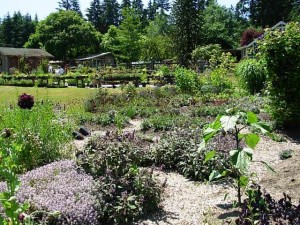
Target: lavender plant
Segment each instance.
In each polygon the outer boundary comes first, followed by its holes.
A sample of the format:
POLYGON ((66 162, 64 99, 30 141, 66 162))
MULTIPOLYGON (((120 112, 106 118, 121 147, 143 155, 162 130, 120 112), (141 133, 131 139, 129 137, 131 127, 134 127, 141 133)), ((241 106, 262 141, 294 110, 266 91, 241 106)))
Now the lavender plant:
MULTIPOLYGON (((97 200, 94 193, 97 188, 96 184, 92 177, 86 174, 77 167, 75 162, 71 161, 58 161, 28 172, 20 177, 21 186, 20 187, 16 194, 16 200, 21 203, 28 201, 30 205, 29 211, 22 215, 27 219, 23 221, 29 221, 29 218, 35 222, 52 224, 60 224, 95 225, 99 224, 98 219, 101 213, 97 207, 97 200), (59 216, 55 217, 56 213, 52 212, 59 212, 59 216)), ((0 190, 5 190, 5 183, 0 183, 0 190)))

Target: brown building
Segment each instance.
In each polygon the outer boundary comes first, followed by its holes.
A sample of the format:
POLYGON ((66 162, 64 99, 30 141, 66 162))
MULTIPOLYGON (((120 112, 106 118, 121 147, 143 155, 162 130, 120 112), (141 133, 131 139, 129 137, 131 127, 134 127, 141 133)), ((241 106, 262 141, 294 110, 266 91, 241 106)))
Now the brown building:
POLYGON ((114 55, 110 52, 105 52, 107 53, 96 54, 98 55, 92 55, 84 58, 76 59, 77 63, 81 63, 86 65, 86 64, 92 67, 107 66, 114 66, 115 64, 115 59, 114 55))
POLYGON ((0 73, 9 73, 11 67, 12 68, 18 68, 19 59, 23 57, 24 57, 26 61, 29 65, 31 69, 33 69, 37 68, 40 64, 41 60, 44 59, 54 58, 54 56, 44 50, 40 49, 20 48, 0 47, 0 73))

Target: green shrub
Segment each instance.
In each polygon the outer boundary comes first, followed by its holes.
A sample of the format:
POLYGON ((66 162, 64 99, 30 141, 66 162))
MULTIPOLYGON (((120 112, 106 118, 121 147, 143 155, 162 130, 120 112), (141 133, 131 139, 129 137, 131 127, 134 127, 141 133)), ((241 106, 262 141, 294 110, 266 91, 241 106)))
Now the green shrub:
POLYGON ((199 136, 200 130, 192 130, 188 128, 184 129, 178 128, 168 134, 163 135, 159 143, 152 151, 152 157, 155 162, 156 166, 162 166, 167 169, 171 169, 177 171, 185 176, 194 180, 200 180, 198 181, 208 180, 210 173, 217 168, 222 168, 223 170, 226 165, 224 158, 226 151, 229 147, 233 140, 228 140, 224 138, 215 139, 215 144, 208 147, 204 150, 198 152, 199 145, 201 140, 199 136), (205 154, 212 149, 218 149, 220 153, 217 159, 213 161, 205 162, 205 154))
POLYGON ((175 80, 176 84, 182 92, 187 93, 196 93, 198 90, 199 92, 199 80, 198 76, 196 72, 191 70, 179 67, 175 70, 175 80))
MULTIPOLYGON (((59 159, 64 155, 63 149, 65 145, 71 138, 71 127, 68 121, 61 118, 54 112, 50 103, 46 103, 42 104, 36 103, 34 107, 30 110, 24 110, 18 107, 15 107, 11 109, 2 109, 0 112, 0 130, 7 128, 11 129, 15 137, 15 142, 21 146, 22 150, 18 154, 17 163, 20 167, 17 172, 21 172, 33 169, 39 166, 45 165, 45 164, 59 159)), ((2 146, 6 143, 0 143, 2 146)))
POLYGON ((294 23, 290 22, 286 27, 285 31, 282 32, 278 31, 273 31, 267 30, 264 38, 259 46, 260 54, 264 61, 268 72, 268 89, 271 101, 271 111, 274 118, 279 124, 288 125, 299 125, 300 119, 300 91, 299 87, 300 81, 300 53, 300 28, 299 23, 294 23))
POLYGON ((84 153, 79 158, 79 164, 100 183, 98 192, 99 198, 99 206, 102 214, 99 220, 101 224, 130 224, 142 215, 157 208, 161 198, 161 190, 152 177, 152 171, 138 168, 138 166, 149 166, 149 160, 146 153, 143 149, 144 142, 133 133, 120 134, 111 132, 103 136, 94 138, 90 140, 84 153))
POLYGON ((228 70, 220 67, 213 70, 208 74, 202 77, 201 80, 202 85, 201 90, 202 93, 210 93, 208 92, 215 93, 220 93, 226 90, 226 89, 230 89, 232 88, 232 84, 231 83, 227 77, 227 74, 228 70))
POLYGON ((236 69, 236 74, 239 78, 240 80, 241 86, 245 89, 250 93, 253 94, 261 92, 264 87, 265 87, 266 79, 266 71, 262 63, 263 62, 258 61, 255 59, 246 59, 241 61, 238 65, 236 69))
POLYGON ((209 61, 210 60, 212 56, 217 56, 221 55, 222 50, 220 45, 218 44, 209 44, 211 45, 201 46, 197 47, 192 53, 192 57, 194 61, 201 60, 209 61))
POLYGON ((142 130, 144 131, 148 130, 152 128, 155 132, 160 131, 165 131, 169 130, 174 127, 175 120, 174 117, 170 116, 156 115, 144 120, 141 125, 142 130))

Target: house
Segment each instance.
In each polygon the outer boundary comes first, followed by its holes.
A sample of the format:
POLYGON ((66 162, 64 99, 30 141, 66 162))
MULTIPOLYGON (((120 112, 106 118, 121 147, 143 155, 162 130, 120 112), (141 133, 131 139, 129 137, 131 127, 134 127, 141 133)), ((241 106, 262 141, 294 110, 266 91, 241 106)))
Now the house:
MULTIPOLYGON (((250 43, 249 44, 238 49, 239 50, 241 51, 241 57, 244 58, 250 57, 250 58, 254 57, 254 56, 257 52, 257 41, 262 39, 264 38, 264 34, 261 35, 261 36, 254 40, 250 43)), ((270 28, 270 30, 275 30, 284 31, 285 29, 286 23, 282 21, 281 21, 277 23, 277 24, 270 28)))
POLYGON ((77 63, 92 66, 90 67, 108 66, 114 66, 115 64, 115 59, 114 55, 110 52, 105 52, 107 53, 104 53, 93 55, 88 56, 84 58, 76 59, 77 63))
POLYGON ((30 69, 35 69, 39 66, 42 59, 45 59, 54 58, 54 56, 44 50, 40 49, 21 48, 1 47, 0 48, 0 73, 9 73, 11 67, 12 68, 18 68, 18 66, 20 58, 24 57, 26 61, 29 65, 30 69))

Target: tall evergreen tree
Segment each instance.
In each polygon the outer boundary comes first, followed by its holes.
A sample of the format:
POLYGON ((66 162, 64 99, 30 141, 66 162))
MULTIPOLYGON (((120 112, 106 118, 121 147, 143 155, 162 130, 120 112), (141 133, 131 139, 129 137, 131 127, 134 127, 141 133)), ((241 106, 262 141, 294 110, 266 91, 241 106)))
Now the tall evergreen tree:
POLYGON ((175 0, 172 10, 172 20, 174 29, 172 37, 176 51, 179 62, 181 65, 186 66, 188 65, 188 62, 191 58, 191 53, 199 43, 199 39, 201 30, 201 22, 200 18, 199 5, 197 0, 175 0))
POLYGON ((157 7, 160 11, 160 13, 165 13, 165 12, 170 10, 170 5, 169 0, 157 0, 157 7))
POLYGON ((24 16, 19 12, 15 12, 12 17, 11 17, 9 13, 4 17, 1 24, 0 25, 0 43, 2 46, 15 47, 23 47, 23 46, 28 39, 31 34, 35 32, 36 22, 32 21, 31 17, 28 13, 24 16))
POLYGON ((152 0, 151 0, 148 2, 147 11, 147 16, 148 20, 152 20, 150 21, 154 20, 156 12, 158 7, 156 1, 157 0, 153 0, 153 3, 152 0))
POLYGON ((58 2, 59 8, 57 9, 67 10, 71 10, 71 5, 70 0, 60 0, 62 1, 58 2))
POLYGON ((132 0, 132 2, 131 6, 135 11, 137 14, 141 16, 143 12, 143 4, 142 0, 132 0))
POLYGON ((82 16, 82 13, 80 9, 80 5, 78 1, 79 0, 70 0, 71 4, 71 10, 72 10, 76 12, 81 16, 82 16))
POLYGON ((280 21, 289 21, 289 16, 291 12, 294 7, 294 4, 299 0, 275 0, 277 1, 271 0, 240 0, 237 5, 239 12, 239 14, 250 19, 251 25, 265 27, 270 27, 274 25, 280 21))
POLYGON ((104 33, 105 28, 104 25, 105 21, 104 20, 105 9, 104 9, 102 4, 101 4, 100 0, 94 0, 90 3, 90 7, 87 9, 87 13, 86 15, 89 21, 93 24, 96 29, 102 33, 104 33))
POLYGON ((121 7, 121 9, 128 7, 132 6, 131 5, 131 1, 129 0, 122 0, 121 7))
POLYGON ((100 2, 100 0, 93 0, 91 3, 90 8, 87 9, 87 14, 88 21, 92 22, 96 28, 96 29, 102 33, 106 33, 108 30, 110 25, 115 25, 116 27, 119 23, 120 18, 119 11, 119 5, 117 1, 115 0, 103 0, 103 2, 100 2))
POLYGON ((104 0, 105 8, 105 23, 106 33, 110 25, 115 25, 116 27, 119 23, 120 19, 119 9, 120 7, 117 1, 115 0, 104 0))
POLYGON ((12 37, 12 21, 11 17, 9 13, 7 13, 7 15, 3 18, 0 29, 0 38, 3 46, 6 46, 13 47, 11 43, 12 37))
POLYGON ((62 1, 58 2, 59 6, 58 10, 71 10, 76 12, 81 16, 82 16, 81 9, 80 11, 80 6, 78 0, 60 0, 62 1))

